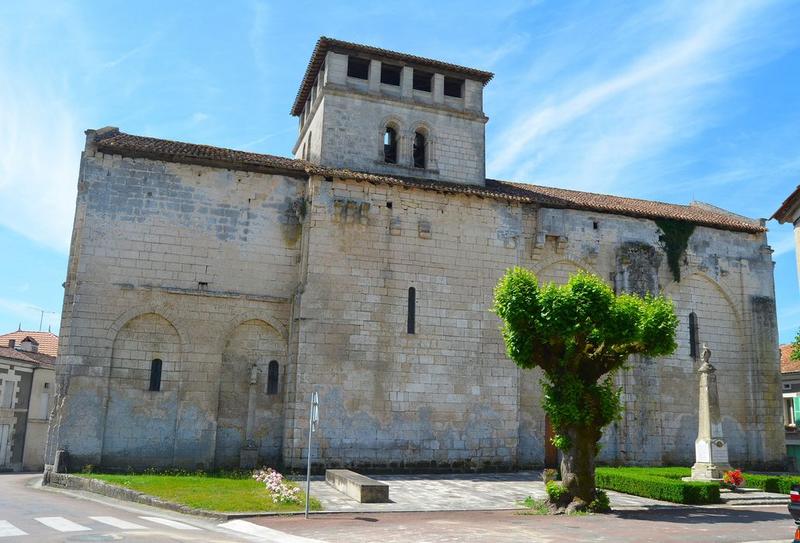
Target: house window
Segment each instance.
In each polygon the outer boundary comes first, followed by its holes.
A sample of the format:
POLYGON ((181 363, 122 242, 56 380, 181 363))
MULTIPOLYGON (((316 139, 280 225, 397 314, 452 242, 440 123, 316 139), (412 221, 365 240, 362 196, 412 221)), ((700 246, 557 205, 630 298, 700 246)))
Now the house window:
POLYGON ((401 77, 402 67, 383 63, 381 65, 381 83, 390 85, 399 86, 401 81, 401 77))
POLYGON ((790 426, 794 427, 796 424, 795 419, 794 402, 794 398, 790 397, 788 398, 784 398, 784 422, 785 426, 790 426))
POLYGON ((415 287, 409 287, 408 292, 408 298, 407 321, 407 334, 415 334, 415 319, 416 297, 415 287))
POLYGON ((2 384, 2 388, 0 388, 0 408, 5 408, 9 409, 13 407, 13 400, 15 389, 15 381, 9 380, 0 381, 2 384))
POLYGON ((414 133, 413 152, 413 165, 417 168, 426 168, 426 136, 419 131, 414 133))
POLYGON ((463 91, 464 81, 463 79, 448 77, 444 77, 444 95, 452 97, 461 98, 463 95, 463 91))
POLYGON ((279 363, 275 360, 271 360, 268 366, 267 395, 272 395, 277 394, 278 390, 279 368, 279 363))
POLYGON ((386 127, 384 135, 384 160, 386 163, 395 164, 397 163, 397 135, 396 130, 392 127, 386 127))
POLYGON ((149 391, 160 391, 161 387, 162 369, 162 359, 155 359, 151 363, 150 374, 150 378, 149 391))
POLYGON ((699 355, 698 330, 697 315, 692 311, 689 315, 689 337, 690 355, 694 360, 698 360, 699 355))
POLYGON ((370 60, 351 56, 348 59, 347 75, 350 77, 366 80, 368 79, 370 60))
POLYGON ((429 72, 419 71, 421 70, 414 69, 413 73, 412 84, 414 90, 422 91, 427 92, 431 92, 433 74, 429 72))

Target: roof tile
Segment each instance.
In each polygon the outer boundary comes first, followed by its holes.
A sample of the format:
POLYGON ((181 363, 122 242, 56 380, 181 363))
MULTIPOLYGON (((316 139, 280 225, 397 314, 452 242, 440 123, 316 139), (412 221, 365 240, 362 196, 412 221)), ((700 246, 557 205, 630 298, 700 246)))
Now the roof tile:
POLYGON ((27 331, 20 330, 9 333, 0 335, 0 347, 8 347, 10 339, 15 341, 18 347, 26 337, 30 337, 38 342, 38 352, 55 357, 58 353, 59 337, 51 332, 27 331))
POLYGON ((235 169, 261 171, 270 170, 319 175, 374 183, 396 185, 448 193, 470 194, 483 197, 531 203, 549 207, 582 210, 644 218, 681 220, 708 227, 751 233, 765 232, 766 228, 758 221, 749 219, 704 205, 681 205, 520 183, 487 179, 484 186, 451 183, 428 179, 387 176, 321 166, 295 159, 208 146, 125 134, 115 129, 106 131, 96 142, 98 150, 107 153, 178 162, 202 164, 235 169))

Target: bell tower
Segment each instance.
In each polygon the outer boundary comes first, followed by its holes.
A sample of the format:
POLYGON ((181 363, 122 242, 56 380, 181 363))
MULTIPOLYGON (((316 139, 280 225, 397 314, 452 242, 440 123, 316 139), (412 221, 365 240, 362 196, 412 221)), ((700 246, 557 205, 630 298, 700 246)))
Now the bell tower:
POLYGON ((488 119, 483 112, 483 86, 493 78, 492 73, 392 51, 322 37, 318 40, 292 109, 292 115, 299 117, 299 135, 293 151, 295 157, 325 166, 400 177, 410 177, 481 186, 485 184, 485 125, 488 119))

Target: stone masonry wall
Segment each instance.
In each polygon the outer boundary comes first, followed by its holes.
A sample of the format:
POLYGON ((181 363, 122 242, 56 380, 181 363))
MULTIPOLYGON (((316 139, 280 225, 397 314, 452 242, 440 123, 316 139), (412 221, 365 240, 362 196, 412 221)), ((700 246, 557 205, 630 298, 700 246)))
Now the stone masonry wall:
MULTIPOLYGON (((258 364, 257 407, 263 411, 255 420, 255 433, 262 458, 275 458, 281 453, 284 382, 279 385, 280 399, 265 396, 268 361, 278 360, 283 380, 291 361, 287 359, 287 342, 291 300, 296 286, 305 182, 288 177, 104 155, 89 145, 82 159, 76 217, 65 294, 60 355, 57 366, 57 414, 49 438, 47 462, 51 464, 56 448, 67 448, 74 465, 181 465, 189 467, 214 466, 218 432, 224 432, 226 443, 243 441, 247 415, 228 407, 230 394, 248 386, 250 364, 258 364), (148 391, 150 362, 156 358, 163 359, 162 390, 148 391), (219 408, 225 412, 223 430, 217 425, 219 408)), ((238 465, 238 459, 225 458, 224 465, 238 465)))
POLYGON ((313 455, 329 466, 485 467, 542 465, 545 427, 537 372, 519 370, 505 355, 497 318, 489 311, 494 285, 506 269, 517 264, 533 269, 542 281, 564 282, 579 269, 597 273, 619 292, 664 292, 674 300, 680 321, 677 353, 663 359, 637 360, 616 378, 624 390, 625 414, 604 435, 601 461, 646 464, 691 462, 697 422, 697 364, 688 354, 688 314, 697 314, 700 341, 709 344, 718 374, 723 417, 732 462, 737 465, 775 465, 784 457, 771 260, 765 237, 698 227, 690 240, 679 283, 673 282, 653 221, 581 211, 550 209, 476 197, 317 177, 310 180, 99 154, 89 145, 82 161, 74 232, 66 285, 61 350, 57 368, 56 415, 49 438, 47 463, 57 448, 67 448, 76 468, 86 464, 113 466, 235 466, 247 438, 247 419, 261 461, 301 466, 306 455, 307 400, 311 390, 320 390, 321 418, 313 455), (267 368, 271 359, 280 362, 279 394, 266 394, 267 368), (149 392, 149 367, 154 358, 163 360, 162 390, 149 392), (415 330, 407 333, 409 288, 415 289, 415 330), (250 367, 261 369, 251 387, 250 367))
MULTIPOLYGON (((674 283, 653 221, 568 210, 536 209, 488 200, 336 180, 332 182, 316 179, 310 192, 308 274, 299 322, 297 396, 302 402, 313 388, 321 391, 321 423, 316 458, 328 465, 474 465, 496 464, 541 465, 544 452, 544 417, 540 407, 539 372, 518 370, 505 356, 496 318, 489 311, 494 285, 507 267, 517 264, 533 269, 542 281, 564 282, 578 270, 588 270, 608 280, 618 291, 666 292, 675 302, 680 321, 677 353, 664 359, 632 361, 631 369, 619 374, 626 414, 605 433, 601 461, 640 464, 692 462, 697 421, 697 364, 689 357, 687 320, 691 310, 698 314, 700 341, 708 344, 718 371, 725 424, 732 461, 738 465, 776 465, 783 458, 777 351, 753 337, 751 329, 769 337, 771 323, 753 315, 753 300, 772 297, 772 264, 764 237, 697 227, 687 252, 680 283, 674 283), (416 288, 416 334, 406 333, 408 287, 416 288)), ((298 466, 304 457, 304 408, 297 404, 296 432, 285 441, 286 462, 298 466)), ((775 316, 762 308, 759 314, 775 316)))

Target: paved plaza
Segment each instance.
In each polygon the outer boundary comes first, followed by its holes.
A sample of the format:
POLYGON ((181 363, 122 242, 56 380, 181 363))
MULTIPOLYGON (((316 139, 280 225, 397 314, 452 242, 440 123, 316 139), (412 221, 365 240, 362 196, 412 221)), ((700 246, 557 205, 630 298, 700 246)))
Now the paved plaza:
MULTIPOLYGON (((540 472, 526 471, 522 472, 489 474, 436 474, 414 475, 377 475, 372 478, 389 485, 391 503, 377 504, 361 504, 327 484, 323 477, 312 478, 311 493, 320 500, 325 511, 350 512, 466 511, 475 510, 504 510, 525 508, 521 503, 528 496, 538 499, 544 499, 546 495, 540 472)), ((612 507, 616 509, 631 509, 661 507, 674 507, 675 504, 608 491, 612 507)))

